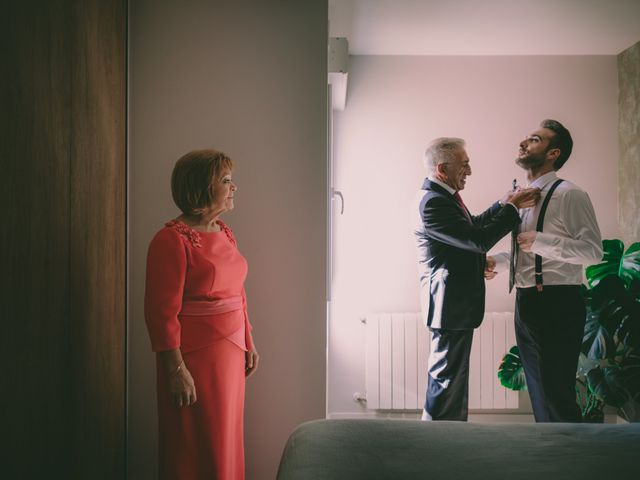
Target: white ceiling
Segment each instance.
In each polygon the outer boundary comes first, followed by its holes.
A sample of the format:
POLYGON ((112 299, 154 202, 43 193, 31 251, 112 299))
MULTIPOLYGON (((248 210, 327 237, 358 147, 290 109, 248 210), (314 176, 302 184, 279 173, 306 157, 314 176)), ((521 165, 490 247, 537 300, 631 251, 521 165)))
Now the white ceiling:
POLYGON ((640 0, 329 0, 330 37, 348 37, 350 54, 358 55, 616 55, 640 40, 640 0))

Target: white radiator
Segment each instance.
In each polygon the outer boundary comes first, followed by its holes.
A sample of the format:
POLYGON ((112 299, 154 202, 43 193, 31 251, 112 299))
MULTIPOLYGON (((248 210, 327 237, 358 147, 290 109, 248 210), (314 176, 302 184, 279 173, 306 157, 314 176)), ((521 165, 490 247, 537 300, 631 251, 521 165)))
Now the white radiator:
MULTIPOLYGON (((380 313, 366 315, 366 397, 368 409, 395 410, 420 410, 424 407, 429 349, 429 331, 423 324, 421 313, 380 313)), ((475 330, 471 352, 469 390, 469 409, 507 409, 518 408, 518 394, 501 386, 497 374, 498 367, 504 354, 515 344, 512 312, 486 312, 481 327, 475 330)))

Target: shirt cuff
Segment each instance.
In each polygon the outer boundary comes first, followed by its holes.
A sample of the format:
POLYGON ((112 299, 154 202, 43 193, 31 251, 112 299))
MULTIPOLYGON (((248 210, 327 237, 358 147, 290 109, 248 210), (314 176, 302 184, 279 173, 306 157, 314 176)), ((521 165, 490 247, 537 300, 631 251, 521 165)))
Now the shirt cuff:
POLYGON ((510 255, 505 252, 501 252, 494 255, 489 255, 492 256, 496 264, 494 270, 497 273, 509 270, 509 265, 510 255))
POLYGON ((544 232, 536 232, 536 236, 534 241, 531 247, 531 252, 537 255, 544 256, 548 256, 554 249, 554 235, 545 234, 544 232))

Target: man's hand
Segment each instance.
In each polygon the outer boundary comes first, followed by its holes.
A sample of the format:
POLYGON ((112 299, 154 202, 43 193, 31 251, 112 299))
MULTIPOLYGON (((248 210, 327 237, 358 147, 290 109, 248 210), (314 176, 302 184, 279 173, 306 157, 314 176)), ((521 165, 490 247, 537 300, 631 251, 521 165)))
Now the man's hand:
POLYGON ((497 274, 498 273, 494 271, 496 264, 496 263, 493 257, 491 256, 487 256, 486 259, 485 267, 484 276, 485 279, 490 280, 494 278, 497 274))
POLYGON ((507 192, 501 201, 504 203, 512 203, 516 208, 521 209, 530 208, 536 205, 540 198, 540 189, 536 188, 519 188, 514 191, 507 192))
POLYGON ((530 252, 537 235, 537 231, 529 231, 520 233, 517 237, 517 241, 520 249, 526 252, 530 252))

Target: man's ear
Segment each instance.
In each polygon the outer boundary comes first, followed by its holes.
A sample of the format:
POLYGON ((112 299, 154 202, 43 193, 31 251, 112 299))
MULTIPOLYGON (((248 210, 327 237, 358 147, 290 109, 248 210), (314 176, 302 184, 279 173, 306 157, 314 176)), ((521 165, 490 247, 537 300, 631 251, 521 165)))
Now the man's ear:
POLYGON ((551 148, 553 149, 549 149, 546 153, 546 157, 547 159, 551 159, 554 161, 560 156, 561 152, 562 151, 558 148, 551 148))
POLYGON ((446 169, 446 163, 438 163, 436 167, 436 174, 437 172, 438 176, 442 176, 446 177, 447 174, 446 169))

